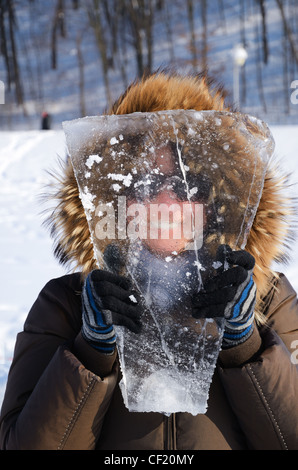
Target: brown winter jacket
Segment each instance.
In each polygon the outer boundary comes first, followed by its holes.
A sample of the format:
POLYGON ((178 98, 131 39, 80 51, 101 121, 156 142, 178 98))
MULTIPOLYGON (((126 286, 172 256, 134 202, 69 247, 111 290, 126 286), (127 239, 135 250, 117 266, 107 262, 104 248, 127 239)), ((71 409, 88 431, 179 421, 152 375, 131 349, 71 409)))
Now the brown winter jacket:
POLYGON ((81 280, 79 274, 72 274, 51 281, 45 286, 31 310, 25 324, 24 331, 18 335, 14 359, 10 373, 1 416, 1 449, 103 449, 107 450, 174 449, 188 450, 197 449, 211 450, 246 449, 298 449, 298 382, 297 365, 298 315, 298 308, 296 295, 285 276, 281 275, 274 291, 268 294, 268 326, 261 329, 255 327, 253 336, 241 345, 231 350, 221 352, 211 387, 207 414, 194 416, 187 413, 177 413, 167 417, 158 413, 131 413, 125 408, 118 384, 119 368, 116 356, 105 356, 89 347, 80 335, 81 321, 81 280))

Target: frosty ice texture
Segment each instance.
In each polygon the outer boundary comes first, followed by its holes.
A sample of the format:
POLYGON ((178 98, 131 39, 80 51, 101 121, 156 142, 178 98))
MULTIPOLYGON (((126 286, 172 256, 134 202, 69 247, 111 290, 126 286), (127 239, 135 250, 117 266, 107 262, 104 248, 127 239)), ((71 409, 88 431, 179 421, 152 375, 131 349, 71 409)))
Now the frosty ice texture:
POLYGON ((123 378, 120 385, 125 404, 130 411, 155 411, 167 414, 186 410, 194 415, 206 412, 209 389, 220 349, 224 325, 224 318, 202 318, 196 321, 191 314, 191 298, 204 286, 204 282, 219 269, 227 269, 225 260, 216 260, 217 248, 226 243, 233 249, 244 248, 252 224, 262 191, 267 164, 274 149, 274 142, 267 126, 255 118, 237 113, 207 111, 178 110, 153 113, 135 113, 130 115, 89 117, 64 123, 67 143, 89 227, 98 266, 131 277, 136 291, 140 293, 144 309, 141 334, 137 335, 121 327, 115 327, 118 337, 117 344, 123 378))

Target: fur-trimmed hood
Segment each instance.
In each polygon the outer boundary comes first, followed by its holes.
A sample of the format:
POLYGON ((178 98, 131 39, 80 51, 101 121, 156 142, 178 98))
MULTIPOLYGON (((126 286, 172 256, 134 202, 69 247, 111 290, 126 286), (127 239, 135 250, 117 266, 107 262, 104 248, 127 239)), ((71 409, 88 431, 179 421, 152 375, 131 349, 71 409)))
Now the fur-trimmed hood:
MULTIPOLYGON (((287 197, 287 179, 280 171, 278 167, 271 163, 267 170, 262 194, 258 208, 248 239, 246 248, 254 257, 256 261, 254 275, 258 290, 257 306, 260 313, 263 309, 262 301, 272 284, 275 274, 272 270, 273 261, 285 260, 288 241, 291 237, 291 226, 293 222, 294 209, 292 201, 287 197)), ((181 76, 160 72, 134 82, 106 113, 119 115, 137 112, 154 112, 164 110, 182 109, 228 111, 234 111, 225 104, 225 92, 220 88, 214 87, 211 81, 204 75, 194 76, 181 76)), ((54 252, 62 264, 67 264, 81 271, 85 274, 96 268, 96 263, 88 225, 79 194, 77 183, 70 161, 68 159, 61 167, 61 175, 55 175, 53 183, 56 203, 55 207, 47 221, 51 228, 51 233, 55 241, 54 252)))

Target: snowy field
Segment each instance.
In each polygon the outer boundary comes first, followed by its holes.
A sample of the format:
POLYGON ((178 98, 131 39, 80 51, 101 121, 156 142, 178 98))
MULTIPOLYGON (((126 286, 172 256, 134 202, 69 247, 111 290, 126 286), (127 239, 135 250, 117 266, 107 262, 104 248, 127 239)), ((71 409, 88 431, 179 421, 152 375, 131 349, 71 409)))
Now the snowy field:
MULTIPOLYGON (((45 170, 57 168, 57 156, 65 156, 66 150, 63 131, 27 131, 25 132, 0 132, 0 248, 1 270, 0 286, 1 290, 0 303, 0 405, 2 401, 8 372, 12 357, 16 334, 22 329, 25 318, 31 306, 44 284, 52 278, 65 274, 65 270, 59 266, 52 254, 52 242, 46 230, 42 225, 43 218, 40 214, 43 208, 37 197, 45 190, 44 185, 49 182, 49 178, 45 170)), ((293 171, 292 183, 298 183, 297 159, 298 155, 298 126, 274 126, 271 127, 276 143, 276 153, 283 169, 287 172, 293 171)), ((279 266, 278 269, 285 272, 296 290, 298 290, 298 242, 293 250, 291 263, 287 266, 279 266)), ((292 190, 297 195, 297 187, 292 190)))

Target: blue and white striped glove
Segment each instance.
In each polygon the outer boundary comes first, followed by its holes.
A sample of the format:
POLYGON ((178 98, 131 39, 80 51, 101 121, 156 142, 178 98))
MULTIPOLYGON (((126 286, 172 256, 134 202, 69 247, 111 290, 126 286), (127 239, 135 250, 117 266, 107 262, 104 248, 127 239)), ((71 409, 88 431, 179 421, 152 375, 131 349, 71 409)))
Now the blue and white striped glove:
POLYGON ((233 251, 227 246, 223 245, 221 248, 221 253, 219 258, 225 256, 225 261, 229 266, 228 270, 222 271, 209 281, 203 290, 198 293, 193 303, 193 317, 198 318, 204 317, 207 318, 224 317, 226 321, 224 332, 222 345, 223 349, 227 349, 242 343, 250 337, 253 331, 254 323, 254 310, 256 299, 256 286, 253 280, 253 270, 255 263, 254 257, 244 250, 237 251, 233 251))
POLYGON ((131 282, 127 278, 102 270, 94 270, 87 276, 82 293, 82 334, 84 338, 91 346, 100 351, 107 354, 112 354, 116 346, 116 336, 113 324, 124 326, 137 334, 141 328, 140 318, 141 312, 141 306, 137 299, 137 295, 132 290, 131 282))

